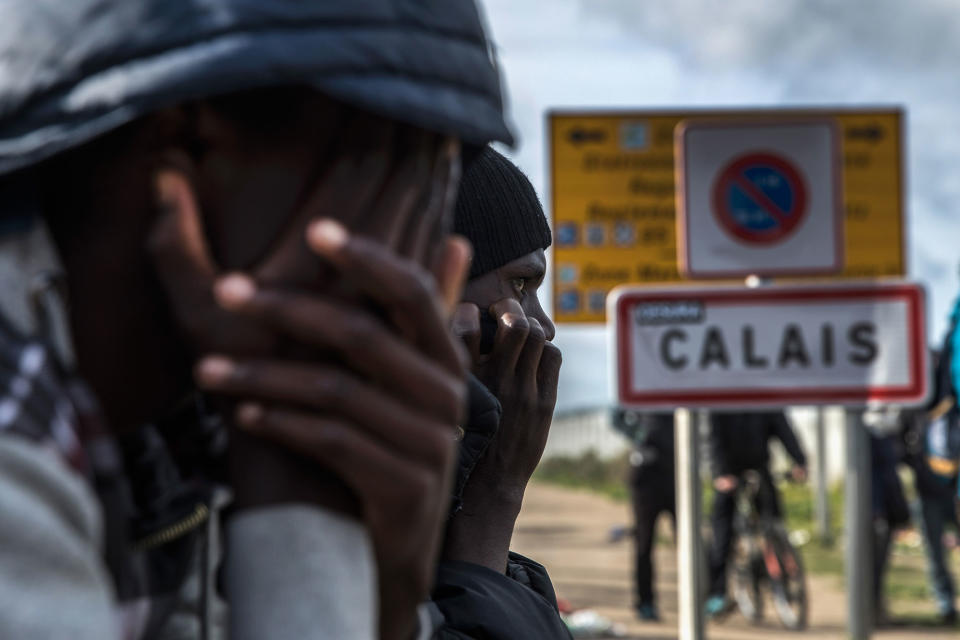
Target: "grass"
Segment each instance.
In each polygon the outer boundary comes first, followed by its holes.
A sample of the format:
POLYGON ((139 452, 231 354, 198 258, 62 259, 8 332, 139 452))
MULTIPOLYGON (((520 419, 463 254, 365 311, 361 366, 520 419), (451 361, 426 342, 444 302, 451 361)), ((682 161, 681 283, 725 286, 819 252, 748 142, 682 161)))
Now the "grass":
POLYGON ((534 473, 533 479, 548 483, 577 489, 586 490, 604 495, 616 501, 626 501, 630 498, 627 482, 629 467, 629 454, 624 454, 611 460, 602 460, 591 450, 580 456, 576 457, 559 456, 543 460, 534 473))
MULTIPOLYGON (((611 460, 602 460, 592 451, 577 457, 554 457, 543 461, 534 474, 535 479, 542 482, 598 493, 617 501, 627 501, 629 497, 628 483, 629 465, 628 453, 611 460)), ((932 620, 933 614, 925 611, 932 607, 932 594, 928 584, 925 559, 922 547, 894 542, 885 583, 885 593, 896 614, 921 623, 932 620), (922 603, 928 606, 917 609, 922 603)), ((845 569, 845 556, 841 543, 826 547, 813 537, 816 528, 813 502, 809 486, 785 484, 780 487, 786 526, 790 531, 805 530, 811 534, 811 540, 801 548, 808 573, 834 575, 842 582, 845 569)), ((842 485, 835 485, 828 494, 831 516, 832 539, 842 541, 843 532, 844 498, 842 485)), ((704 514, 708 516, 712 498, 712 486, 705 482, 703 493, 704 514)), ((960 554, 952 553, 954 575, 960 575, 960 554)), ((914 494, 908 482, 906 487, 908 498, 914 494)))

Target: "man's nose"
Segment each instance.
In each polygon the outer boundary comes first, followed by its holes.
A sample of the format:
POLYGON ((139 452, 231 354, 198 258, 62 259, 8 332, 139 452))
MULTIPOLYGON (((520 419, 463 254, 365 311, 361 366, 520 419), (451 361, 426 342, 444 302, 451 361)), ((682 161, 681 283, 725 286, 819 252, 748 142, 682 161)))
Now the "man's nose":
POLYGON ((554 324, 541 309, 541 312, 536 317, 542 326, 545 334, 546 340, 551 341, 554 339, 556 333, 556 329, 554 324))

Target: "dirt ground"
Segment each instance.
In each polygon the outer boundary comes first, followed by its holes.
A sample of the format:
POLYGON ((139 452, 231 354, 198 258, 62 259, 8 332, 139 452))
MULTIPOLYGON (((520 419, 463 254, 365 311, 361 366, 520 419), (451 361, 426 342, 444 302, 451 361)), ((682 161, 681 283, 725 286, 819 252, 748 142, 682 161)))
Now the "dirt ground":
MULTIPOLYGON (((628 507, 592 493, 533 483, 528 489, 514 538, 513 549, 537 560, 548 568, 559 596, 578 608, 588 608, 622 625, 630 638, 657 639, 665 640, 677 638, 677 581, 675 548, 666 544, 657 545, 655 553, 656 585, 662 622, 653 624, 636 622, 631 610, 632 547, 629 541, 610 543, 607 536, 612 527, 630 523, 628 507)), ((768 622, 762 626, 751 626, 736 612, 719 623, 708 623, 707 637, 713 640, 767 640, 773 638, 807 638, 821 640, 846 639, 846 601, 842 586, 836 576, 810 576, 808 584, 810 603, 810 626, 803 634, 782 629, 768 608, 768 622)), ((896 628, 876 631, 873 637, 888 640, 912 640, 918 638, 960 638, 958 630, 896 628)))

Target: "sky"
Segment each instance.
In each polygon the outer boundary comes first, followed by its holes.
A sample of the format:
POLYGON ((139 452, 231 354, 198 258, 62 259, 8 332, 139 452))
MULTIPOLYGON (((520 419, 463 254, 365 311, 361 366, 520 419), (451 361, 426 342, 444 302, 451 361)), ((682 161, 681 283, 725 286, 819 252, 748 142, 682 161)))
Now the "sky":
MULTIPOLYGON (((775 3, 752 0, 481 0, 504 75, 509 115, 519 142, 508 154, 527 173, 547 208, 545 114, 552 107, 611 107, 632 108, 706 106, 900 105, 906 109, 909 278, 925 283, 929 294, 928 329, 932 341, 939 343, 950 308, 960 288, 960 76, 960 12, 954 0, 779 0, 775 3)), ((564 352, 558 410, 602 405, 609 400, 605 329, 560 326, 555 340, 564 352)))

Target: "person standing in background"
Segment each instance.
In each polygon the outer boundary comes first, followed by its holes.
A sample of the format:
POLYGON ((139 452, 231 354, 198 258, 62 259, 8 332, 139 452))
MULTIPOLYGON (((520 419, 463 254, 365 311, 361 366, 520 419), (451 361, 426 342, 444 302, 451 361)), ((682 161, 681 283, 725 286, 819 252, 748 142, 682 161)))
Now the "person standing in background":
POLYGON ((910 520, 910 512, 896 467, 904 457, 898 432, 903 419, 902 411, 896 407, 883 407, 868 410, 864 414, 863 421, 870 439, 871 485, 873 523, 873 595, 874 619, 878 625, 889 624, 883 589, 893 535, 896 530, 907 525, 910 520))
POLYGON ((918 413, 907 436, 908 460, 915 474, 931 585, 937 606, 938 621, 945 625, 954 625, 957 621, 955 582, 949 571, 948 552, 943 542, 943 534, 951 527, 960 534, 960 476, 960 409, 957 404, 958 364, 958 349, 957 342, 960 337, 960 297, 951 314, 948 327, 940 351, 933 354, 933 396, 926 410, 918 413))
POLYGON ((635 564, 634 569, 634 606, 637 617, 645 621, 658 621, 659 617, 654 586, 655 571, 653 561, 653 549, 656 538, 656 525, 660 515, 666 513, 670 515, 675 530, 676 524, 674 438, 674 417, 672 412, 642 414, 638 415, 633 429, 621 428, 633 442, 634 448, 630 455, 630 476, 629 480, 634 519, 635 564))

